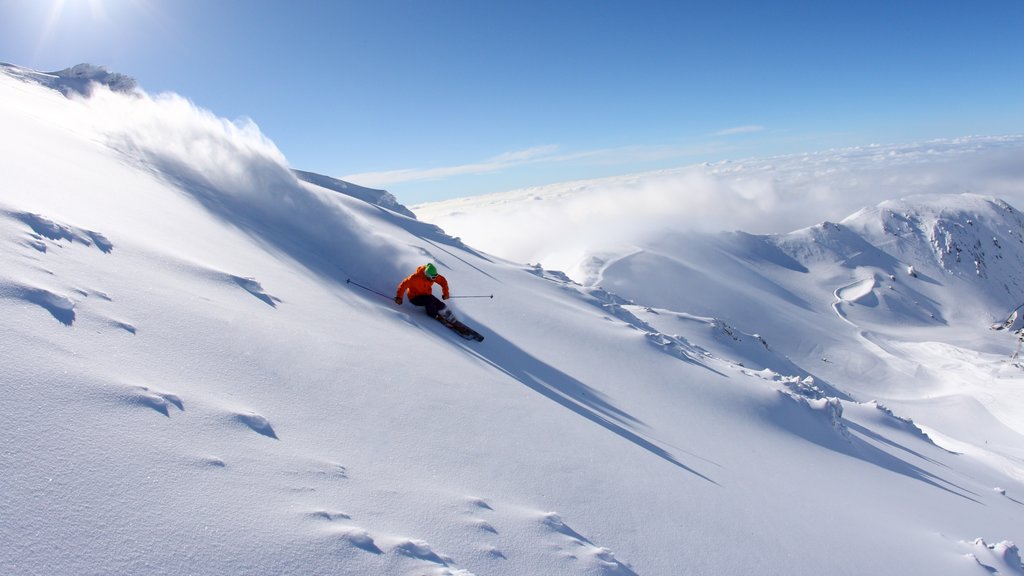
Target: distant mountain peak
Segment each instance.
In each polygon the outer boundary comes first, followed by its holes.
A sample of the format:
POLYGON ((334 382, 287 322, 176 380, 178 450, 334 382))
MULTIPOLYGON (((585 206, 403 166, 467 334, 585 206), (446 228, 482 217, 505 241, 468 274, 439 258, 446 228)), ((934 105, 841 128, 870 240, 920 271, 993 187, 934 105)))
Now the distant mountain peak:
POLYGON ((843 221, 843 225, 855 230, 869 242, 877 246, 891 246, 890 253, 919 267, 932 263, 944 273, 987 278, 993 265, 998 266, 1002 283, 1008 286, 1021 286, 1018 271, 1024 264, 1024 216, 1005 201, 975 194, 920 196, 882 202, 875 209, 863 210, 843 221))
POLYGON ((96 85, 103 85, 115 92, 134 93, 139 85, 133 77, 123 74, 109 71, 106 67, 85 63, 80 64, 54 72, 41 72, 5 63, 0 63, 0 70, 12 76, 35 82, 60 92, 66 96, 73 94, 89 96, 96 85))

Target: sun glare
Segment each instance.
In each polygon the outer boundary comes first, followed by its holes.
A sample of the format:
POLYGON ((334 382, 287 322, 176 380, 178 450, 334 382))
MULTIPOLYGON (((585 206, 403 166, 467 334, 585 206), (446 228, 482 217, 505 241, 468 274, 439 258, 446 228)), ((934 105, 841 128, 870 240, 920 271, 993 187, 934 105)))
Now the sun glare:
MULTIPOLYGON (((97 9, 102 9, 101 0, 52 0, 49 6, 45 19, 43 29, 40 35, 40 43, 46 43, 51 39, 60 25, 66 12, 74 11, 81 12, 81 9, 87 5, 90 18, 90 22, 97 9)), ((75 16, 81 16, 81 14, 75 14, 75 16)))
POLYGON ((91 22, 93 23, 106 17, 104 0, 53 0, 50 5, 46 24, 48 31, 52 30, 60 20, 63 14, 67 11, 74 11, 76 17, 83 16, 82 12, 87 10, 87 14, 91 22))
POLYGON ((79 42, 104 42, 109 39, 110 28, 118 24, 125 25, 130 21, 135 21, 139 19, 141 8, 146 8, 150 2, 146 0, 52 0, 37 4, 40 27, 37 39, 36 54, 54 46, 54 44, 75 45, 79 42))

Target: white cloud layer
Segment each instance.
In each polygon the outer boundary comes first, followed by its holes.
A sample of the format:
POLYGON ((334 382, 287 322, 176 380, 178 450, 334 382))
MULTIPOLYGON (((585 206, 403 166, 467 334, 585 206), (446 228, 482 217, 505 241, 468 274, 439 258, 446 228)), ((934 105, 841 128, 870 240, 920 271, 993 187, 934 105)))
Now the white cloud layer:
POLYGON ((704 231, 741 230, 753 233, 784 233, 826 220, 840 220, 861 208, 886 200, 918 194, 971 192, 999 197, 1019 207, 1024 205, 1024 135, 936 141, 904 146, 874 146, 756 160, 701 165, 622 177, 564 183, 412 207, 420 218, 438 224, 471 245, 518 262, 541 262, 547 267, 571 271, 590 253, 608 250, 621 251, 667 231, 704 231))
MULTIPOLYGON (((726 147, 716 141, 685 146, 675 145, 651 145, 562 152, 558 146, 552 145, 539 146, 517 151, 506 152, 480 162, 459 165, 428 168, 415 168, 359 173, 344 175, 341 179, 369 187, 385 187, 410 182, 432 181, 455 177, 496 173, 524 166, 544 164, 575 163, 595 166, 622 165, 682 158, 721 152, 726 147)), ((752 131, 760 127, 742 127, 733 130, 752 131)))
POLYGON ((380 187, 405 182, 443 179, 457 176, 490 173, 517 166, 534 163, 552 161, 557 151, 557 146, 539 146, 523 150, 504 153, 481 162, 462 165, 421 169, 402 169, 386 171, 360 173, 343 176, 342 179, 370 187, 380 187))
POLYGON ((730 136, 742 134, 756 133, 765 130, 765 127, 760 125, 744 125, 725 129, 715 132, 712 136, 730 136))

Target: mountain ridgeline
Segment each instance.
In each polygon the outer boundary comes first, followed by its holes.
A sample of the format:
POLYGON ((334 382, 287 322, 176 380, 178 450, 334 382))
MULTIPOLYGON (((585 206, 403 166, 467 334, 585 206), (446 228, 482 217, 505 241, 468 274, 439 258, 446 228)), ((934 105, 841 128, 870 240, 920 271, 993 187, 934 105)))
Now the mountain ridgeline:
POLYGON ((911 197, 865 209, 837 223, 827 222, 783 235, 753 235, 741 232, 713 234, 669 234, 646 243, 641 249, 616 258, 591 258, 588 283, 603 287, 641 304, 717 317, 755 331, 764 329, 758 325, 785 326, 787 332, 822 326, 813 313, 832 305, 838 317, 858 326, 880 330, 904 326, 984 328, 1001 321, 1024 300, 1024 215, 1002 200, 973 194, 911 197), (766 297, 777 305, 762 306, 766 297), (635 278, 648 278, 648 282, 636 283, 635 278), (771 323, 758 320, 773 316, 771 323))
POLYGON ((797 232, 781 239, 779 245, 797 257, 801 251, 794 239, 804 237, 828 251, 831 246, 833 259, 852 269, 874 266, 892 276, 904 275, 943 282, 962 282, 974 287, 976 297, 993 307, 992 313, 1002 312, 1001 308, 1017 305, 1024 296, 1024 216, 1005 201, 969 194, 958 196, 924 197, 884 202, 875 208, 863 210, 837 224, 826 223, 805 232, 797 232), (849 247, 858 247, 857 251, 850 253, 849 247))

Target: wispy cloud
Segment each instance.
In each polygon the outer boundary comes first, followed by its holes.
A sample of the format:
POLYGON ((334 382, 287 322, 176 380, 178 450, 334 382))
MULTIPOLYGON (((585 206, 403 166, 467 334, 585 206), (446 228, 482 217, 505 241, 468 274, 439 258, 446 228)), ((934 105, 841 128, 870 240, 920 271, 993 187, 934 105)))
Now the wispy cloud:
POLYGON ((503 153, 482 161, 460 165, 426 168, 416 168, 348 174, 340 177, 364 186, 379 187, 409 182, 439 180, 462 176, 489 174, 530 165, 568 163, 584 163, 588 165, 624 165, 720 153, 726 149, 720 142, 685 146, 667 145, 633 146, 564 152, 556 145, 547 145, 503 153))
POLYGON ((550 161, 558 151, 558 147, 553 145, 545 145, 517 151, 507 152, 483 161, 461 165, 429 168, 400 169, 387 171, 368 172, 345 175, 343 179, 369 186, 382 186, 413 181, 437 180, 459 176, 491 173, 522 165, 550 161))
POLYGON ((720 130, 713 133, 712 136, 720 137, 759 132, 765 130, 765 127, 761 125, 743 125, 720 130))
POLYGON ((542 161, 547 158, 558 152, 559 147, 555 145, 547 145, 545 146, 539 146, 519 151, 510 152, 502 154, 493 158, 490 162, 507 163, 518 163, 538 161, 542 161))

